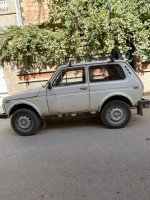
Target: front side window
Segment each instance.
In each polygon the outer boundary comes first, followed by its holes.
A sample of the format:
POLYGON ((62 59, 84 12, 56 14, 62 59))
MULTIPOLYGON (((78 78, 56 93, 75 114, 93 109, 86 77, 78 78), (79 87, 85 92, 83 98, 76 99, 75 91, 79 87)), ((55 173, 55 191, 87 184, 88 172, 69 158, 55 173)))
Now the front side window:
POLYGON ((114 64, 110 65, 102 65, 92 66, 89 68, 90 82, 108 81, 116 80, 120 80, 125 78, 125 75, 121 67, 119 67, 121 66, 117 64, 114 64))
POLYGON ((58 74, 53 83, 54 88, 55 87, 60 86, 65 86, 77 84, 81 84, 85 83, 85 72, 84 68, 74 68, 72 69, 64 69, 58 74))

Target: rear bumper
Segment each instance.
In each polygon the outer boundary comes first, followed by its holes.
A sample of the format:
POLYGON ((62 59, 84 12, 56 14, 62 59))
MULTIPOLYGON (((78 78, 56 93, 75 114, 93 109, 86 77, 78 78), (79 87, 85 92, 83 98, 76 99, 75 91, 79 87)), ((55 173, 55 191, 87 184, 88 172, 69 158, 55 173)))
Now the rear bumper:
POLYGON ((0 119, 5 119, 9 117, 4 113, 1 113, 3 114, 0 114, 0 119))
POLYGON ((150 100, 145 99, 141 99, 143 100, 138 101, 137 112, 138 115, 142 115, 143 117, 143 108, 150 108, 150 100))

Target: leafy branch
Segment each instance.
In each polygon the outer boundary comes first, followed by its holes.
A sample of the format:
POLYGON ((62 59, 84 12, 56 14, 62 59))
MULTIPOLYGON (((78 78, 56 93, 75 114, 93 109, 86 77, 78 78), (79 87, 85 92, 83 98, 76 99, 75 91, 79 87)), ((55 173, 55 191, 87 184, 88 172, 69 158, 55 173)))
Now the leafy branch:
MULTIPOLYGON (((65 56, 76 56, 94 53, 107 53, 115 49, 122 53, 134 47, 134 55, 138 57, 141 60, 150 55, 150 2, 146 0, 123 0, 125 1, 117 0, 49 0, 49 4, 50 8, 49 17, 44 23, 39 26, 34 25, 22 28, 15 26, 10 26, 7 30, 3 30, 3 34, 0 38, 0 59, 1 63, 8 62, 12 63, 12 68, 15 64, 19 68, 21 73, 30 72, 37 70, 41 71, 44 68, 60 64, 65 56), (128 46, 130 42, 131 46, 128 46)), ((39 4, 43 5, 43 0, 36 0, 39 4)))

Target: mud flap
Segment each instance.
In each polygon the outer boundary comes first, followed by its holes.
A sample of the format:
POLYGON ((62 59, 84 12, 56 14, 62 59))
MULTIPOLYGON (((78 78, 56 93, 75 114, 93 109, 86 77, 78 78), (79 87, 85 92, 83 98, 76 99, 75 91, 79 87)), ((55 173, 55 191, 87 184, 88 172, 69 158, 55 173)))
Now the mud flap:
POLYGON ((137 114, 143 116, 143 108, 150 108, 150 100, 145 99, 141 99, 143 100, 138 101, 137 112, 137 114))
POLYGON ((143 106, 139 105, 137 107, 137 114, 143 116, 143 112, 142 107, 143 106))

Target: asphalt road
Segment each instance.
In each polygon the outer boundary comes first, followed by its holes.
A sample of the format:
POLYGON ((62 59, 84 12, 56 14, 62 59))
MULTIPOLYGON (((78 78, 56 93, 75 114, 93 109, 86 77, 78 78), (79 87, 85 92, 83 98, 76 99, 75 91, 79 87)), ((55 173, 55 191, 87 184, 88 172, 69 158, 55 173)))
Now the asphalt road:
POLYGON ((44 129, 41 129, 36 135, 28 137, 22 137, 16 134, 11 128, 9 119, 4 120, 0 120, 0 200, 149 200, 150 198, 150 109, 144 110, 144 117, 137 116, 135 111, 132 111, 132 117, 127 126, 121 129, 106 129, 99 120, 99 116, 76 117, 61 119, 55 119, 48 122, 48 126, 44 129))

